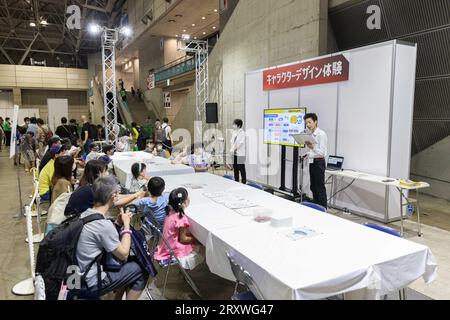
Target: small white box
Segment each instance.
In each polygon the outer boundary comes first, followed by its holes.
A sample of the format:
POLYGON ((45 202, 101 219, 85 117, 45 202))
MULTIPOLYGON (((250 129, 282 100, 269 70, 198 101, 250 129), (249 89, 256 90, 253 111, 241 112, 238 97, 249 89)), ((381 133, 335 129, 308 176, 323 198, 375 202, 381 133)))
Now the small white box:
POLYGON ((271 226, 277 228, 292 227, 293 223, 293 218, 291 215, 287 214, 277 214, 273 216, 272 215, 271 226))

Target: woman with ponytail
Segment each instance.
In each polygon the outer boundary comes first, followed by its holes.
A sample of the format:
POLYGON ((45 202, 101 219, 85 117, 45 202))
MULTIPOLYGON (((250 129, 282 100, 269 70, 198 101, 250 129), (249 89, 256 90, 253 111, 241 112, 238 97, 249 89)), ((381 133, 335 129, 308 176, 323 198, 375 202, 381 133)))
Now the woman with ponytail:
MULTIPOLYGON (((190 202, 189 196, 187 190, 183 188, 179 188, 174 190, 170 193, 168 205, 166 209, 168 215, 164 223, 163 232, 163 236, 167 241, 179 260, 181 265, 185 269, 192 270, 201 263, 203 262, 204 258, 200 253, 200 247, 197 241, 189 230, 190 223, 185 213, 185 209, 189 206, 190 202)), ((162 238, 155 254, 155 260, 165 262, 172 259, 170 251, 162 238)))

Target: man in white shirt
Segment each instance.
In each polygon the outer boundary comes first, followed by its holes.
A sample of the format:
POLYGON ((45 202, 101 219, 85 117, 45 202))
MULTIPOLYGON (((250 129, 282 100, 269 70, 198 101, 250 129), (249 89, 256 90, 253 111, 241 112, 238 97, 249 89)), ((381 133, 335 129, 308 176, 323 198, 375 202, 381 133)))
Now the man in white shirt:
POLYGON ((325 185, 325 178, 326 162, 328 138, 326 133, 318 127, 318 118, 316 114, 312 113, 305 115, 304 119, 306 123, 307 131, 309 133, 314 137, 317 143, 311 142, 307 143, 309 164, 310 164, 310 185, 313 195, 313 202, 327 208, 327 195, 325 185))
POLYGON ((245 165, 246 159, 246 151, 245 147, 246 139, 246 135, 243 129, 243 121, 239 119, 235 119, 233 125, 233 133, 231 141, 231 148, 230 152, 233 157, 233 166, 235 179, 236 183, 240 181, 239 174, 241 174, 243 184, 246 184, 246 169, 245 165))
POLYGON ((172 145, 173 147, 172 140, 172 130, 170 124, 169 126, 169 122, 168 118, 164 118, 163 121, 162 129, 164 132, 164 138, 165 140, 161 143, 163 143, 163 147, 164 149, 169 151, 170 155, 172 151, 172 145))

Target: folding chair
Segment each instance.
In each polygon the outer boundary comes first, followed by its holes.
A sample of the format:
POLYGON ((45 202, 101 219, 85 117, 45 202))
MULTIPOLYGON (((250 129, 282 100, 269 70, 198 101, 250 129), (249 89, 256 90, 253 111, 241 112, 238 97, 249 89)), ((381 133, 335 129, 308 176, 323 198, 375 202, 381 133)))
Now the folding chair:
POLYGON ((249 186, 255 188, 259 190, 264 191, 264 187, 256 183, 253 183, 251 182, 246 184, 249 186))
POLYGON ((236 283, 234 293, 231 299, 234 300, 264 300, 264 297, 254 280, 250 273, 237 263, 231 255, 227 251, 227 255, 233 274, 236 279, 236 283), (239 285, 246 286, 247 291, 239 293, 238 291, 239 285))
POLYGON ((327 211, 328 210, 324 207, 314 203, 307 202, 303 202, 302 204, 301 202, 301 205, 314 209, 321 212, 326 213, 327 211))
POLYGON ((176 256, 174 252, 167 239, 163 235, 162 231, 149 219, 145 219, 143 226, 145 230, 151 230, 152 234, 157 235, 159 239, 161 239, 167 247, 170 253, 171 258, 164 261, 159 262, 159 264, 163 269, 167 268, 163 289, 163 298, 165 295, 166 289, 170 267, 173 266, 178 265, 178 266, 186 281, 195 293, 201 298, 203 298, 198 288, 195 284, 193 280, 182 266, 179 260, 176 256))

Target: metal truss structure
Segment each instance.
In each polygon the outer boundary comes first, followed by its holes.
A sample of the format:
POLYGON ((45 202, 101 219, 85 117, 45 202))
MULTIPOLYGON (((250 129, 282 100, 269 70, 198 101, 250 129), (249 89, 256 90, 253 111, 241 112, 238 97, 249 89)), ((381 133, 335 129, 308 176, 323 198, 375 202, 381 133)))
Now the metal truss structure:
POLYGON ((117 101, 116 70, 116 61, 115 48, 119 37, 119 33, 118 29, 113 29, 103 28, 102 33, 102 60, 103 82, 104 107, 105 123, 105 137, 106 141, 116 144, 118 140, 119 132, 118 128, 117 101))
POLYGON ((209 47, 207 41, 199 40, 179 40, 177 47, 179 51, 184 51, 188 53, 195 53, 196 79, 196 117, 194 141, 199 142, 203 141, 203 125, 205 117, 206 107, 209 97, 209 47))

